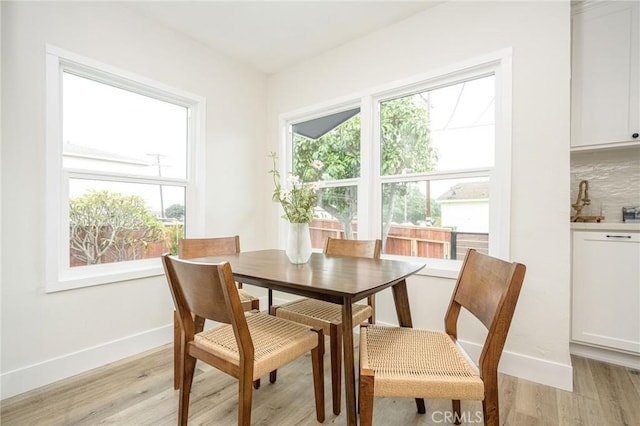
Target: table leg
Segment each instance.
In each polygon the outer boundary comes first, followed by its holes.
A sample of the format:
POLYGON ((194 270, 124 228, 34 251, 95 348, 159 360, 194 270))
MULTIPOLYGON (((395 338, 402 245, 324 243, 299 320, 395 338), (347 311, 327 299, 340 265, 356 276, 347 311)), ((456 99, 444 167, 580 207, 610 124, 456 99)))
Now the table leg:
POLYGON ((350 298, 346 297, 343 299, 342 314, 342 322, 343 328, 342 332, 343 338, 344 368, 345 390, 345 394, 347 417, 347 425, 357 425, 355 378, 354 352, 353 335, 352 310, 352 303, 350 298))
POLYGON ((392 286, 392 291, 397 315, 400 327, 413 327, 412 322, 409 302, 406 282, 404 279, 392 286))
MULTIPOLYGON (((406 280, 403 279, 392 287, 392 291, 398 319, 400 327, 413 327, 410 309, 406 280)), ((423 398, 415 398, 417 408, 418 412, 423 413, 425 412, 425 404, 423 398)))

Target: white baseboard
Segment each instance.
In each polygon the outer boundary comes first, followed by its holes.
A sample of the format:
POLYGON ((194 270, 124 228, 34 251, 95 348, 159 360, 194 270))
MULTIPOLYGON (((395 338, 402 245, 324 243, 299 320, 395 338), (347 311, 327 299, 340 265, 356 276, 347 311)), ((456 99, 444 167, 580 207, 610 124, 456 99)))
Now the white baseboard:
POLYGON ((638 370, 640 370, 640 355, 636 355, 628 353, 591 346, 572 342, 570 345, 570 350, 571 354, 604 362, 638 370))
MULTIPOLYGON (((0 376, 0 400, 14 396, 90 370, 143 352, 171 342, 173 338, 173 327, 172 324, 65 355, 4 373, 0 376)), ((573 389, 573 374, 571 366, 512 352, 505 351, 502 356, 499 368, 500 372, 531 381, 569 391, 573 389)), ((479 344, 461 341, 462 345, 472 358, 478 359, 481 348, 479 344)), ((274 298, 274 304, 282 304, 291 299, 274 298)), ((259 301, 266 311, 267 301, 265 296, 259 301)), ((394 326, 393 324, 378 323, 382 325, 394 326)))
MULTIPOLYGON (((573 366, 559 363, 504 350, 499 365, 499 372, 537 383, 557 388, 563 390, 573 392, 573 366)), ((478 359, 482 348, 480 344, 464 341, 460 341, 461 346, 468 352, 472 359, 478 359)))
MULTIPOLYGON (((163 345, 173 341, 173 324, 165 326, 92 347, 4 373, 0 377, 0 400, 8 398, 105 365, 143 352, 163 345)), ((267 296, 260 297, 260 305, 265 311, 268 304, 267 296)), ((288 299, 277 299, 274 303, 284 303, 288 299)))
POLYGON ((154 329, 72 353, 4 373, 1 375, 0 400, 8 398, 90 370, 157 347, 173 341, 173 325, 169 325, 154 329))
MULTIPOLYGON (((0 377, 0 400, 8 398, 105 365, 143 352, 163 345, 173 341, 173 324, 165 326, 92 347, 4 373, 0 377)), ((265 311, 268 304, 267 296, 260 297, 260 305, 265 311)), ((273 302, 284 303, 289 299, 278 299, 273 302)))

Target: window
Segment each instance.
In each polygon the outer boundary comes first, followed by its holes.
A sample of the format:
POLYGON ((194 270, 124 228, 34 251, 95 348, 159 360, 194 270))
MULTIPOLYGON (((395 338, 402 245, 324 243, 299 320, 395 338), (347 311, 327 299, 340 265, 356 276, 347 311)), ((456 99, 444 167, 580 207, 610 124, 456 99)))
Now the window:
POLYGON ((195 187, 196 165, 193 160, 198 132, 198 117, 202 115, 203 102, 194 96, 185 94, 68 53, 49 47, 47 52, 48 118, 48 132, 47 146, 49 211, 54 212, 48 219, 48 291, 52 291, 160 274, 159 256, 168 251, 175 251, 178 237, 182 235, 186 226, 198 226, 195 187))
POLYGON ((494 164, 495 124, 495 79, 493 74, 458 82, 379 102, 380 170, 382 185, 382 236, 384 253, 443 259, 462 259, 469 247, 488 253, 489 231, 489 176, 494 164))
POLYGON ((283 121, 289 129, 286 147, 292 173, 318 183, 320 195, 316 216, 310 225, 313 248, 321 248, 327 236, 342 238, 382 238, 384 255, 418 257, 427 261, 428 268, 440 275, 454 276, 469 247, 498 256, 508 256, 508 239, 510 175, 510 116, 505 106, 510 104, 510 57, 499 53, 500 58, 460 70, 455 69, 425 78, 419 78, 378 91, 373 91, 340 107, 323 107, 285 116, 283 121), (304 175, 310 164, 319 161, 323 170, 304 175))
POLYGON ((318 199, 315 217, 310 226, 312 233, 312 248, 322 248, 326 237, 353 239, 357 238, 358 196, 358 185, 360 174, 360 119, 359 108, 336 113, 292 125, 293 163, 293 174, 299 177, 305 182, 318 182, 318 199))

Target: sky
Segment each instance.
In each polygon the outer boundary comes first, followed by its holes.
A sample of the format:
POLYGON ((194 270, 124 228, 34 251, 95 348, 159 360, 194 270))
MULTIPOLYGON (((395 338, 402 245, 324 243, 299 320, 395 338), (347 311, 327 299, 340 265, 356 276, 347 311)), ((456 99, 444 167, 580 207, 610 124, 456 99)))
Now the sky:
MULTIPOLYGON (((63 79, 63 142, 91 148, 127 157, 147 161, 147 166, 136 166, 135 171, 125 170, 122 165, 113 164, 112 171, 150 176, 158 176, 160 172, 164 177, 186 178, 188 122, 188 108, 104 84, 65 72, 63 79)), ((136 193, 146 198, 149 208, 155 211, 160 211, 160 193, 157 185, 112 184, 98 185, 102 188, 106 188, 125 193, 136 193)), ((163 187, 163 208, 175 203, 184 204, 184 192, 163 187)), ((70 188, 70 196, 77 196, 96 183, 89 181, 74 181, 70 188)))

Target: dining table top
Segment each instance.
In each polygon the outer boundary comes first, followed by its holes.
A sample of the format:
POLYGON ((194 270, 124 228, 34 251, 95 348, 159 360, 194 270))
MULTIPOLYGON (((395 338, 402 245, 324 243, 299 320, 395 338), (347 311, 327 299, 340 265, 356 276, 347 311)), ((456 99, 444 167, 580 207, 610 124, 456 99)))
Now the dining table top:
POLYGON ((235 279, 239 282, 287 292, 304 296, 310 296, 335 303, 342 304, 347 296, 353 303, 391 286, 422 269, 425 265, 421 263, 384 259, 375 260, 355 257, 326 255, 322 253, 313 253, 306 264, 294 264, 289 261, 284 250, 270 249, 192 259, 192 261, 214 263, 226 261, 230 263, 235 279))

